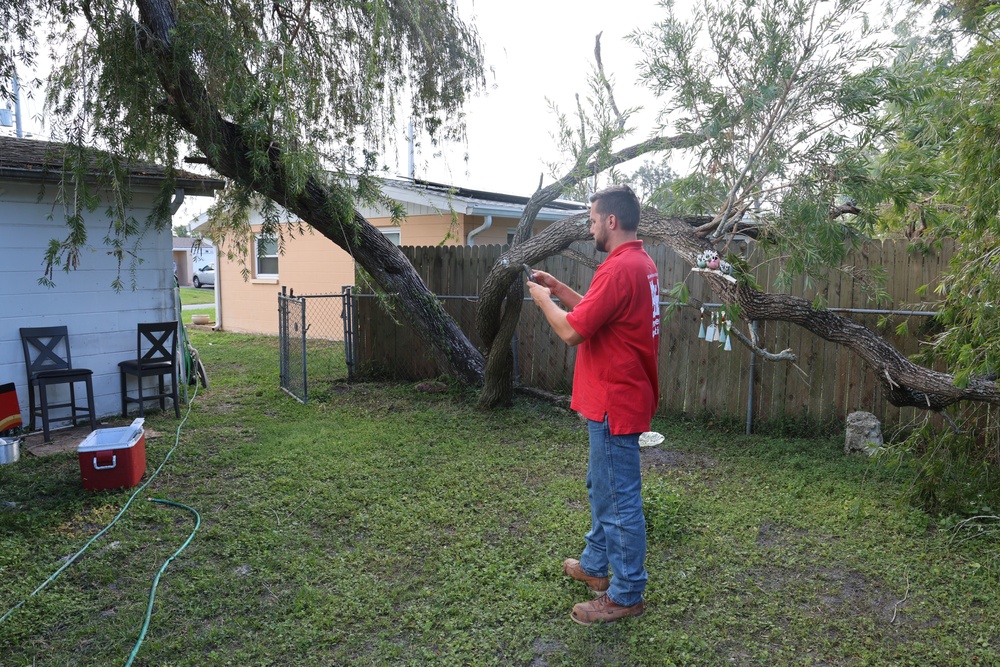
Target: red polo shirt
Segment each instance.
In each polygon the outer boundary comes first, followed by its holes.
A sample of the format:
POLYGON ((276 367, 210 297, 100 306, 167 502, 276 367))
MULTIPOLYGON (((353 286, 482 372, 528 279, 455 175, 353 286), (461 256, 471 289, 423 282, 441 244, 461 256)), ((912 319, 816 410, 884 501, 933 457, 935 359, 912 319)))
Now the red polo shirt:
POLYGON ((573 382, 572 408, 590 420, 602 421, 606 413, 613 436, 647 431, 658 404, 658 344, 660 324, 658 276, 656 266, 644 249, 641 241, 630 241, 617 246, 598 268, 588 291, 566 318, 572 328, 585 339, 578 347, 573 382))

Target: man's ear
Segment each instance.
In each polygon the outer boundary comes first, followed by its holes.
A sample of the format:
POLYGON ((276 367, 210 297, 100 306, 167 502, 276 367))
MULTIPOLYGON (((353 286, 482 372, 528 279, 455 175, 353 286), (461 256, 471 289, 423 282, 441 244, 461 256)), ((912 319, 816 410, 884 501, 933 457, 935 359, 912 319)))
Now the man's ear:
POLYGON ((609 214, 607 218, 609 229, 616 229, 618 226, 618 222, 617 217, 613 214, 609 214))

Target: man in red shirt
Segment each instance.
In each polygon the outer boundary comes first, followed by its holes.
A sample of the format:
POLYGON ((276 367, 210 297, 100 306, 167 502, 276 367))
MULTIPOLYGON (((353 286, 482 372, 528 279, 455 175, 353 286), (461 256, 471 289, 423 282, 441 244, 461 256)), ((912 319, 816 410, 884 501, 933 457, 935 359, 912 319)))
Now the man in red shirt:
POLYGON ((648 429, 658 404, 657 362, 660 322, 657 268, 637 238, 640 205, 629 186, 615 186, 592 195, 590 221, 598 252, 609 252, 607 260, 599 266, 585 297, 544 271, 534 271, 528 286, 532 297, 557 335, 569 345, 578 346, 573 385, 572 407, 588 420, 590 444, 587 485, 593 523, 580 559, 565 559, 564 572, 602 595, 594 600, 574 605, 571 619, 586 626, 599 619, 608 622, 627 616, 639 616, 645 611, 642 597, 647 578, 644 562, 646 550, 645 521, 642 508, 638 436, 648 429), (557 298, 569 311, 565 310, 552 299, 557 298))

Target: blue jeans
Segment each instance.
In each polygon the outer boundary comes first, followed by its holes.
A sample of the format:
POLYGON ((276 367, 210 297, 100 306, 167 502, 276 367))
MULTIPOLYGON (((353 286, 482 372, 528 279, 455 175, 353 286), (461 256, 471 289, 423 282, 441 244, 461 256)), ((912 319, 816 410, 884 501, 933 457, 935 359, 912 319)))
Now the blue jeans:
POLYGON ((626 607, 641 602, 647 579, 644 563, 646 552, 646 533, 641 494, 641 478, 638 434, 612 436, 606 416, 603 422, 589 420, 590 452, 587 477, 588 496, 591 508, 592 526, 586 537, 587 544, 580 558, 581 567, 588 575, 600 577, 609 575, 609 567, 613 573, 608 594, 613 601, 626 607))

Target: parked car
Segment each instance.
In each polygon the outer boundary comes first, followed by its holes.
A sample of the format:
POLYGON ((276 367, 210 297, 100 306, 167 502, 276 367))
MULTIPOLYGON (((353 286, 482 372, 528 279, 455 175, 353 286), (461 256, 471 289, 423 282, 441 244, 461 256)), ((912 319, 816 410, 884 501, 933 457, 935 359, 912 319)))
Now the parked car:
POLYGON ((214 287, 215 283, 215 268, 214 264, 205 264, 198 268, 195 269, 193 279, 192 281, 195 288, 199 288, 205 285, 214 287))

